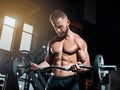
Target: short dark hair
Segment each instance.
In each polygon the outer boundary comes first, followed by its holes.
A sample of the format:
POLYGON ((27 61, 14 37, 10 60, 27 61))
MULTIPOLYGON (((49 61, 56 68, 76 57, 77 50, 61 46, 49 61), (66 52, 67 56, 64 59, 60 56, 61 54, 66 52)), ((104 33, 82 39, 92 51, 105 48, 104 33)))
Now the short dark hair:
POLYGON ((67 17, 66 13, 64 11, 60 10, 56 10, 52 11, 52 13, 50 15, 49 21, 51 22, 55 22, 57 19, 61 17, 62 18, 67 17))

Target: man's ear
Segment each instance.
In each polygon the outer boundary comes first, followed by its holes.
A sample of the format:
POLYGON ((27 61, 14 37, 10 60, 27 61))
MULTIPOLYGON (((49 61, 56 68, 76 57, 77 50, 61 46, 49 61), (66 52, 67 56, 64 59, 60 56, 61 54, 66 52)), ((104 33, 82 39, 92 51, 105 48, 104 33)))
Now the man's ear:
POLYGON ((70 25, 70 20, 67 20, 68 25, 70 25))

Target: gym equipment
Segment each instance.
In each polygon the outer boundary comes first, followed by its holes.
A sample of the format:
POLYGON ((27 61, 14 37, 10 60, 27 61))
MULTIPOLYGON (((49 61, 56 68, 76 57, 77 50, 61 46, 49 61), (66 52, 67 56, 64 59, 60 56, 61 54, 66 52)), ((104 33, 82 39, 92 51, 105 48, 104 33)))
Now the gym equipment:
MULTIPOLYGON (((31 53, 25 51, 21 51, 19 55, 20 56, 14 57, 14 58, 12 62, 13 62, 12 64, 12 68, 14 75, 18 76, 18 77, 22 75, 27 72, 29 72, 28 75, 32 78, 34 83, 36 83, 37 87, 40 89, 42 86, 40 88, 40 82, 42 79, 40 81, 36 81, 38 80, 35 76, 33 72, 34 71, 30 69, 30 62, 33 62, 34 60, 33 55, 32 57, 31 53)), ((86 68, 91 70, 96 73, 97 73, 98 76, 100 81, 100 89, 103 90, 109 90, 108 87, 108 83, 105 83, 109 81, 110 80, 106 81, 105 80, 105 79, 108 75, 109 77, 109 71, 114 70, 114 71, 117 70, 117 66, 115 65, 104 65, 104 60, 102 55, 100 54, 96 55, 96 56, 94 60, 93 66, 91 66, 79 65, 80 68, 86 68)), ((39 67, 40 72, 41 71, 46 70, 50 70, 54 68, 63 70, 67 71, 71 71, 72 70, 71 67, 67 68, 56 66, 48 66, 50 67, 45 67, 43 68, 39 67)), ((43 86, 43 87, 45 86, 45 82, 43 86)))
MULTIPOLYGON (((21 76, 21 75, 27 71, 28 71, 28 68, 30 71, 30 63, 33 59, 32 55, 29 53, 23 53, 26 55, 22 55, 18 57, 13 60, 13 70, 14 74, 21 76)), ((98 73, 100 81, 102 81, 102 80, 104 76, 102 75, 104 75, 104 71, 109 70, 107 71, 113 70, 117 70, 117 69, 116 65, 104 65, 104 60, 102 55, 101 54, 97 54, 99 55, 96 55, 93 66, 89 66, 79 65, 80 68, 86 68, 94 70, 93 71, 98 73)), ((40 68, 38 69, 41 70, 41 71, 47 69, 53 69, 54 68, 63 70, 67 71, 71 71, 71 67, 67 68, 55 66, 48 66, 50 67, 40 68)))
POLYGON ((32 85, 35 90, 44 90, 46 82, 45 81, 43 78, 43 77, 39 71, 39 74, 36 70, 34 73, 34 71, 30 69, 30 62, 34 62, 34 59, 32 55, 29 51, 23 50, 21 51, 20 51, 16 53, 14 54, 16 55, 13 55, 10 65, 12 71, 15 76, 18 77, 18 81, 24 73, 26 75, 26 78, 22 79, 24 80, 24 90, 28 90, 30 88, 30 84, 32 85), (36 75, 37 73, 37 77, 36 75))
POLYGON ((30 62, 33 62, 34 60, 33 56, 32 55, 29 51, 23 50, 19 51, 21 52, 17 52, 17 54, 13 55, 11 64, 13 64, 11 66, 14 74, 18 76, 19 77, 23 75, 23 73, 27 72, 31 69, 29 68, 30 66, 30 62))

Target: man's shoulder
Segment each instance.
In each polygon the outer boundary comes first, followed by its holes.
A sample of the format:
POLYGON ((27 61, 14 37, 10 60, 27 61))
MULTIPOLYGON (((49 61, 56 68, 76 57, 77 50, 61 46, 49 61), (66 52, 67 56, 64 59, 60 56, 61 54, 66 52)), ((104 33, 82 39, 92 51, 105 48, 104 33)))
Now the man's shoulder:
POLYGON ((74 34, 74 39, 77 43, 81 42, 79 43, 86 42, 81 36, 75 33, 74 34))
POLYGON ((74 38, 77 39, 82 39, 82 37, 78 34, 73 32, 74 38))

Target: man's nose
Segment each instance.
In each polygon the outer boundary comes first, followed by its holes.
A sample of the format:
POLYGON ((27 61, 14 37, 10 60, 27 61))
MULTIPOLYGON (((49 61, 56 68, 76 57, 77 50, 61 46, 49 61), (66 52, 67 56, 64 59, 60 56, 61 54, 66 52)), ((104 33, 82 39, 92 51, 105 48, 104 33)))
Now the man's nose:
POLYGON ((57 30, 60 34, 61 30, 61 29, 57 29, 57 30))

